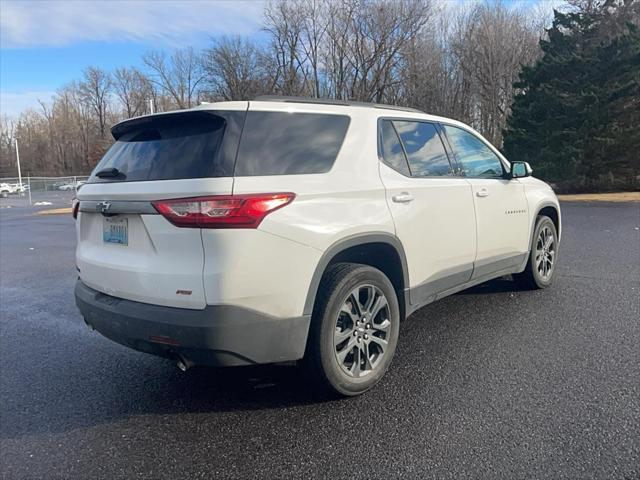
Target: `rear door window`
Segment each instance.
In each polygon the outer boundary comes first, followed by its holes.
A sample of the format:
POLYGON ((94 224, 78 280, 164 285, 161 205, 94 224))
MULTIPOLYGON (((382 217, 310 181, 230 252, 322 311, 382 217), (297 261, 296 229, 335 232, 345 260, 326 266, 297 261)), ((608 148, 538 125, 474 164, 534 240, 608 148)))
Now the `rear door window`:
POLYGON ((252 176, 327 173, 333 165, 344 140, 350 121, 349 116, 307 113, 271 112, 249 111, 247 116, 242 134, 235 170, 235 176, 252 176))
POLYGON ((133 120, 114 127, 113 132, 116 141, 95 168, 89 182, 139 181, 181 179, 232 176, 234 161, 240 134, 246 111, 230 112, 200 111, 145 117, 133 120), (97 178, 94 173, 115 167, 120 173, 116 176, 105 178, 97 178))
POLYGON ((440 137, 434 124, 426 122, 412 121, 393 121, 396 130, 403 144, 409 164, 412 176, 416 177, 433 176, 447 176, 453 174, 452 168, 440 137))

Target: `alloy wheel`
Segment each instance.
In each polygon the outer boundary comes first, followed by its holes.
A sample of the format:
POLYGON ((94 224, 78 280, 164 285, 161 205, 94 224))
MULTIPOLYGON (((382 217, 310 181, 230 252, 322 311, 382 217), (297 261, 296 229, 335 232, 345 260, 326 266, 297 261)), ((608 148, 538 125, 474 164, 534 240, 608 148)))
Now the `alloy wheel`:
POLYGON ((351 291, 344 301, 338 315, 333 336, 336 358, 343 372, 352 377, 362 377, 371 373, 381 362, 387 350, 391 328, 390 310, 387 299, 384 294, 378 287, 368 284, 363 284, 351 291))
POLYGON ((536 248, 535 265, 538 273, 542 279, 549 280, 552 274, 554 267, 554 263, 556 255, 556 244, 553 232, 549 226, 545 225, 539 232, 536 242, 536 248))

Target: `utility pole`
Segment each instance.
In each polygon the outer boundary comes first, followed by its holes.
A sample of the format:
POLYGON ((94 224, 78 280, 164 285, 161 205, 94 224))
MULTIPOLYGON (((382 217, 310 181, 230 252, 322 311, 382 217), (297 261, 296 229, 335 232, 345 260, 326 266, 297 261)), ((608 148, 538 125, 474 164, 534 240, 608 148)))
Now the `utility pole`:
POLYGON ((154 103, 153 98, 150 98, 149 101, 150 114, 154 114, 154 103))
POLYGON ((20 189, 22 190, 22 185, 21 168, 20 164, 19 151, 18 140, 16 137, 15 139, 16 155, 18 172, 20 189))

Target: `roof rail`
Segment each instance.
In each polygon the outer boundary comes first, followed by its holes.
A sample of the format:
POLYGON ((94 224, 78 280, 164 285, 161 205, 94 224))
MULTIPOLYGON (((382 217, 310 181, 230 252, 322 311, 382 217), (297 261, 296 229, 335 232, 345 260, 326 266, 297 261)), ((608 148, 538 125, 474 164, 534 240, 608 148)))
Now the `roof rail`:
POLYGON ((423 111, 409 107, 398 106, 382 104, 356 101, 324 98, 299 97, 291 96, 262 95, 254 98, 253 101, 265 101, 293 103, 320 104, 346 106, 352 106, 383 109, 403 111, 418 113, 424 113, 423 111))

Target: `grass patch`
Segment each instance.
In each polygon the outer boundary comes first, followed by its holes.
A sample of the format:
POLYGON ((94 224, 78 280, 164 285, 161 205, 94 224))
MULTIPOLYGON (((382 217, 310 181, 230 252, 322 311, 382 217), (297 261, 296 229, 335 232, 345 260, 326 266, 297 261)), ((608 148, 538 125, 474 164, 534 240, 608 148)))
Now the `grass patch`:
POLYGON ((564 201, 590 201, 613 202, 640 202, 640 192, 620 192, 618 193, 609 193, 587 194, 576 194, 558 195, 558 199, 564 201))
POLYGON ((66 208, 48 209, 39 211, 34 214, 41 215, 48 215, 67 214, 71 214, 72 210, 70 207, 64 207, 66 208))

